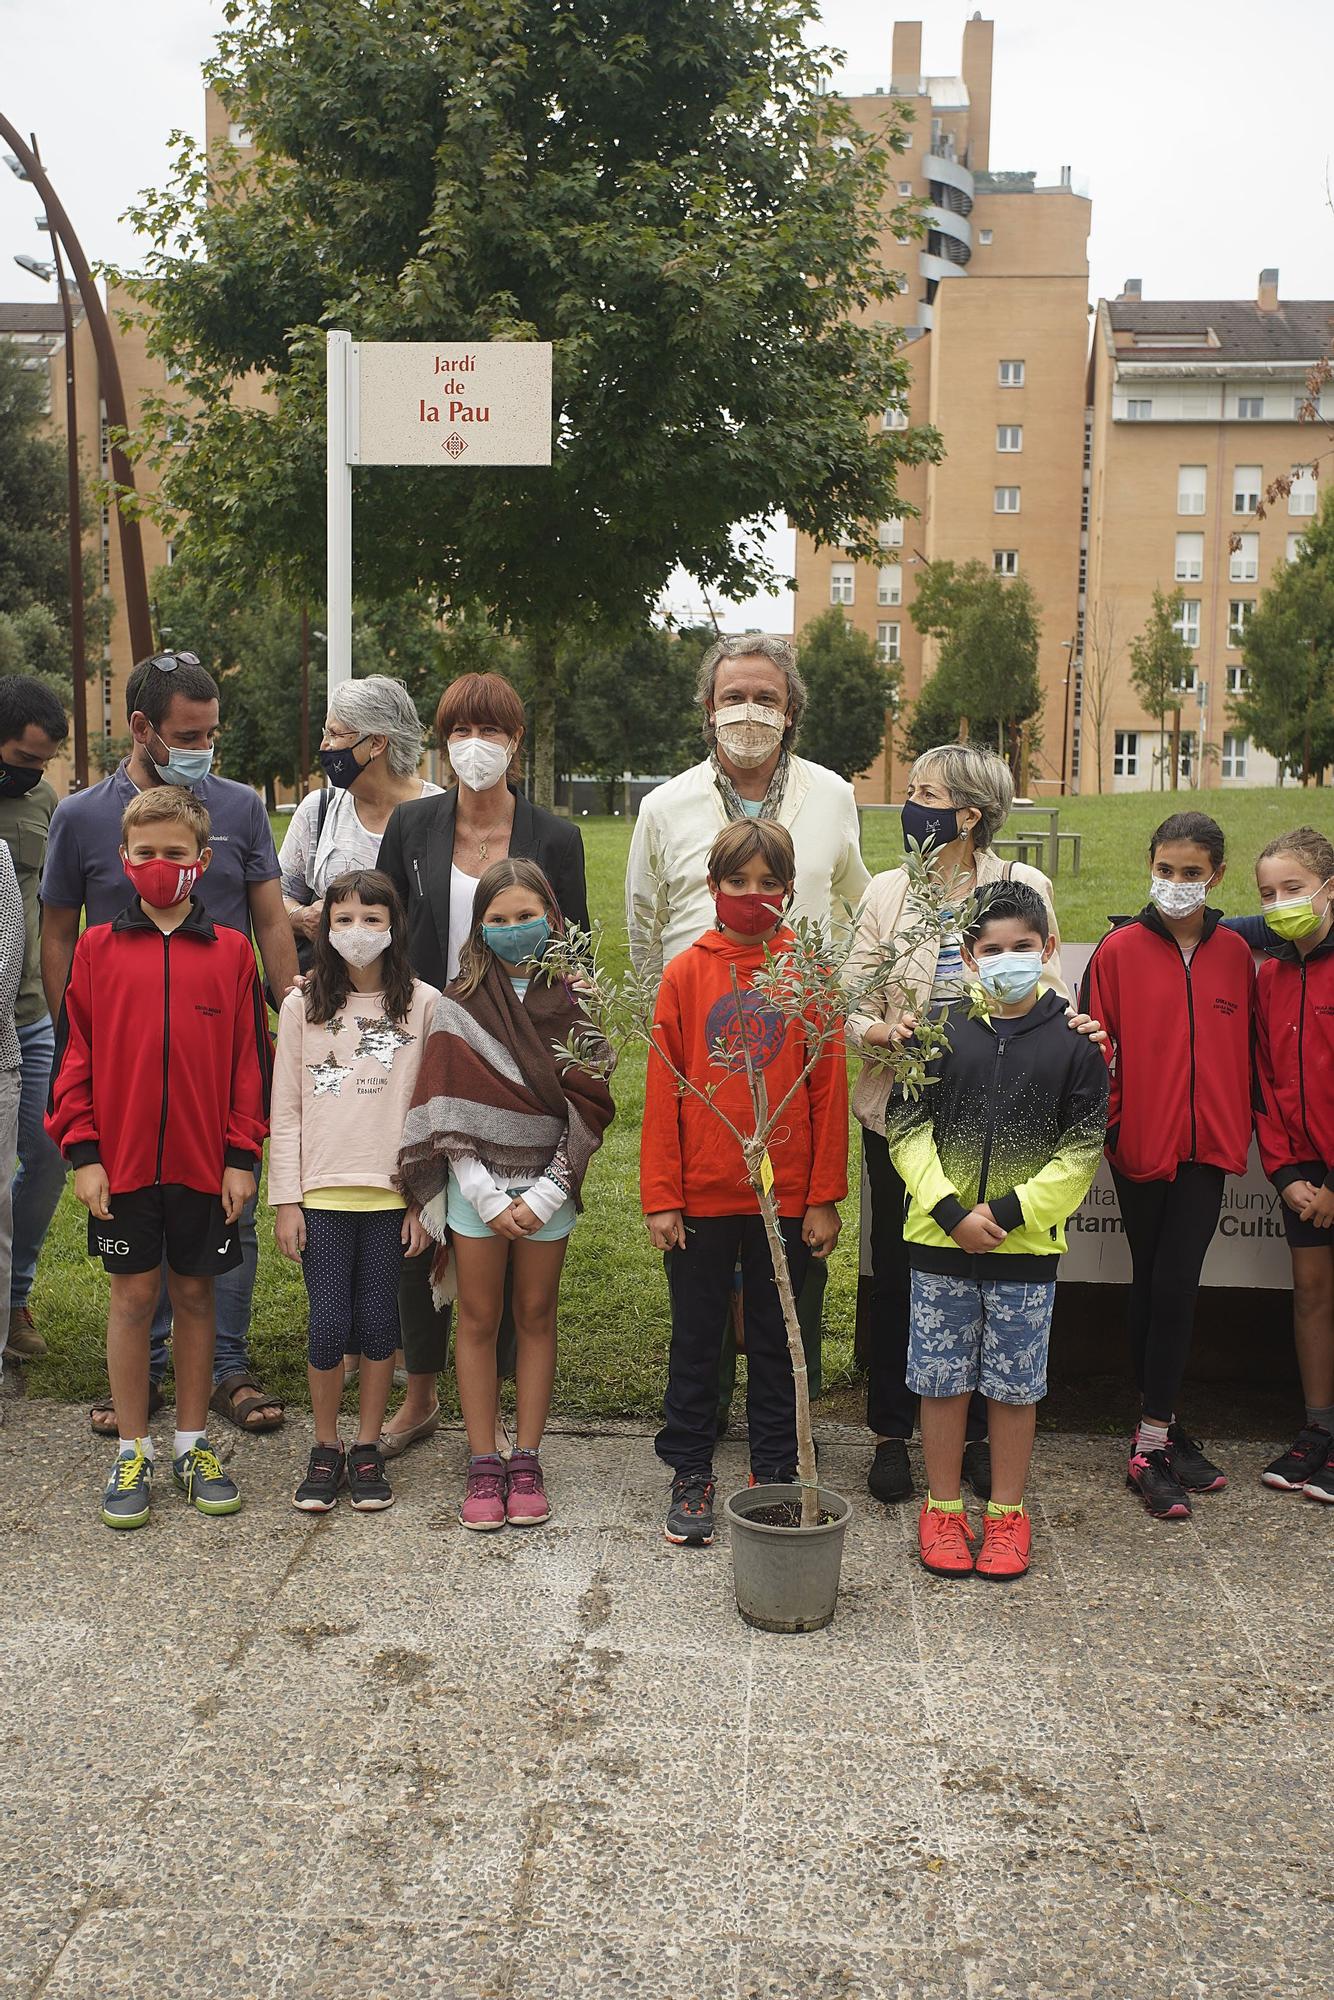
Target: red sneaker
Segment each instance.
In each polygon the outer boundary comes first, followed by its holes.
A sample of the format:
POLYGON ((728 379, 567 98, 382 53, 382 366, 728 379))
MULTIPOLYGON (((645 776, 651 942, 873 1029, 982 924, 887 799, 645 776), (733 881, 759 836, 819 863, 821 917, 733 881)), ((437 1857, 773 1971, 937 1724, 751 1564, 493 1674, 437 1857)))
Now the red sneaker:
POLYGON ((470 1458, 465 1495, 459 1511, 460 1525, 466 1529, 486 1532, 504 1528, 506 1524, 506 1470, 498 1456, 485 1455, 470 1458))
POLYGON ((944 1512, 923 1504, 919 1518, 919 1552, 923 1566, 931 1573, 947 1577, 963 1577, 974 1571, 973 1536, 963 1512, 944 1512))
POLYGON ((1010 1581, 1022 1576, 1029 1568, 1031 1549, 1031 1520, 1026 1511, 984 1516, 983 1545, 977 1557, 975 1567, 977 1576, 996 1581, 1010 1581))
POLYGON ((541 1525, 549 1519, 551 1511, 546 1493, 542 1469, 536 1452, 513 1450, 508 1464, 506 1504, 507 1520, 510 1525, 525 1526, 541 1525))

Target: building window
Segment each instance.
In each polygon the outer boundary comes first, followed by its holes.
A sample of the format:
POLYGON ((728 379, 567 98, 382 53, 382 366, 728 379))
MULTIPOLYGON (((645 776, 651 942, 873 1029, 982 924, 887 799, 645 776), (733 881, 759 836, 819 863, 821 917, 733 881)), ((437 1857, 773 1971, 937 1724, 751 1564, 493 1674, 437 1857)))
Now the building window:
POLYGON ((166 566, 170 567, 174 563, 175 549, 175 545, 174 540, 168 539, 165 544, 165 560, 166 566))
POLYGON ((1006 486, 994 488, 994 509, 995 513, 1017 514, 1020 510, 1020 488, 1016 486, 1006 486))
POLYGON ((1294 467, 1292 482, 1288 497, 1288 511, 1290 515, 1303 516, 1313 516, 1316 511, 1316 481, 1313 467, 1294 467))
POLYGON ((1193 731, 1182 731, 1179 740, 1178 778, 1189 781, 1192 775, 1195 747, 1195 735, 1193 731))
POLYGON ((1264 413, 1264 397, 1239 397, 1237 410, 1238 418, 1242 420, 1262 420, 1264 413))
POLYGON ((913 239, 910 233, 896 233, 896 241, 901 245, 907 245, 911 243, 913 239))
POLYGON ((1179 581, 1199 581, 1202 577, 1204 535, 1200 533, 1178 533, 1175 538, 1175 579, 1179 581))
POLYGON ((253 138, 248 128, 241 121, 233 120, 229 123, 228 134, 229 143, 238 148, 253 146, 253 138))
POLYGON ((852 564, 832 564, 830 572, 830 604, 851 606, 854 602, 855 570, 852 564))
POLYGON ((1021 425, 999 425, 996 431, 996 447, 999 452, 1016 453, 1022 450, 1023 429, 1021 425))
POLYGON ((1000 387, 1012 387, 1025 386, 1025 362, 1021 360, 1001 360, 998 365, 998 379, 1000 387))
POLYGON ((901 627, 899 623, 877 623, 877 654, 882 662, 897 663, 900 659, 900 639, 901 627))
POLYGON ((902 570, 900 564, 894 563, 880 567, 878 575, 877 592, 877 602, 881 605, 899 605, 902 600, 902 570))
POLYGON ((1247 774, 1247 761, 1248 741, 1246 737, 1226 732, 1222 739, 1221 778, 1244 780, 1247 774))
POLYGON ((1233 488, 1233 513, 1238 514, 1253 514, 1260 503, 1262 478, 1262 469, 1259 465, 1236 466, 1234 471, 1233 488))
MULTIPOLYGON (((1173 621, 1173 628, 1188 647, 1198 648, 1200 641, 1200 622, 1201 600, 1182 599, 1180 615, 1173 621)), ((1187 685, 1192 687, 1194 680, 1194 669, 1192 669, 1190 681, 1187 685)))
POLYGON ((1016 576, 1019 571, 1019 560, 1018 551, 1014 549, 1001 549, 993 551, 993 568, 995 573, 1005 576, 1016 576))
POLYGON ((904 538, 904 523, 902 518, 894 518, 878 523, 877 537, 880 548, 902 547, 904 538))
POLYGON ((1228 634, 1227 642, 1230 647, 1238 647, 1243 644, 1246 625, 1254 609, 1254 600, 1230 600, 1229 605, 1228 634))
POLYGON ((1179 515, 1201 515, 1205 513, 1206 490, 1206 468, 1202 465, 1181 465, 1178 470, 1178 488, 1177 511, 1179 515))
POLYGON ((900 196, 907 197, 911 196, 912 192, 912 181, 900 181, 898 184, 898 192, 900 196))
POLYGON ((1258 581, 1259 551, 1259 533, 1243 533, 1235 538, 1238 546, 1231 551, 1229 558, 1229 581, 1258 581))
POLYGON ((1289 533, 1286 538, 1285 560, 1289 563, 1296 561, 1301 554, 1305 546, 1305 536, 1299 533, 1289 533))
POLYGON ((983 246, 987 246, 991 244, 993 240, 993 232, 990 228, 979 229, 979 243, 983 246))
POLYGON ((1226 685, 1228 694, 1233 695, 1249 692, 1251 683, 1249 670, 1242 664, 1230 664, 1226 670, 1226 685))
POLYGON ((1113 776, 1118 777, 1136 777, 1139 772, 1139 733, 1134 731, 1114 731, 1113 776))
POLYGON ((1152 419, 1153 403, 1151 398, 1133 398, 1127 400, 1126 411, 1128 420, 1137 421, 1146 421, 1152 419))
POLYGON ((906 410, 897 405, 889 405, 883 413, 883 429, 890 431, 896 431, 907 430, 909 423, 909 418, 906 410))

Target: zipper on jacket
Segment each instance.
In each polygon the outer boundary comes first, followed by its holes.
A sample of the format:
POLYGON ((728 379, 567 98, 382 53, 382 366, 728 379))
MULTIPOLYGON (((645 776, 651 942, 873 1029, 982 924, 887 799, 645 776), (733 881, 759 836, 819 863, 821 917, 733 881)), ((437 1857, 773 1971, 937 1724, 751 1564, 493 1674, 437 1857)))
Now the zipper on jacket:
POLYGON ((1189 1072, 1190 1144, 1187 1161, 1192 1163, 1196 1160, 1197 1144, 1196 1080, 1196 1049, 1195 1016, 1193 1000, 1192 963, 1177 944, 1185 978, 1189 1035, 1189 1072))
POLYGON ((163 1006, 162 1105, 158 1139, 154 1185, 161 1185, 168 1111, 169 1044, 170 1038, 170 965, 169 952, 170 934, 163 932, 162 937, 164 957, 163 1006))
POLYGON ((418 859, 414 857, 412 863, 414 877, 416 881, 417 891, 419 898, 423 898, 424 894, 420 878, 418 859))
POLYGON ((1297 1066, 1299 1105, 1302 1124, 1310 1150, 1310 1157, 1313 1161, 1321 1158, 1321 1154, 1315 1147, 1310 1133, 1307 1115, 1304 1068, 1304 1032, 1307 994, 1307 960, 1303 957, 1300 968, 1300 991, 1298 1029, 1297 1066))
POLYGON ((1008 1045, 1008 1038, 997 1037, 997 1044, 988 1110, 988 1121, 983 1143, 977 1195, 977 1201, 979 1205, 986 1200, 986 1186, 995 1129, 1000 1068, 1008 1045))

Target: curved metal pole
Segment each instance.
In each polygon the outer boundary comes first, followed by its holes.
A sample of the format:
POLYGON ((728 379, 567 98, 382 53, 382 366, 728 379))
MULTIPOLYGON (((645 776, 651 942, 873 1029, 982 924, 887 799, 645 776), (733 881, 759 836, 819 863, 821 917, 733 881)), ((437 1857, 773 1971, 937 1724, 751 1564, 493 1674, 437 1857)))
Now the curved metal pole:
MULTIPOLYGON (((51 230, 51 245, 64 324, 65 347, 68 513, 68 566, 70 598, 75 789, 85 789, 89 781, 87 726, 87 670, 85 634, 81 496, 73 318, 57 232, 51 230)), ((38 151, 34 135, 33 150, 38 151)))
MULTIPOLYGON (((110 328, 84 252, 37 156, 11 123, 0 113, 0 133, 13 150, 43 202, 53 236, 58 232, 78 286, 96 350, 109 427, 128 430, 126 405, 110 328)), ((149 657, 154 651, 146 575, 139 521, 116 507, 132 658, 136 661, 149 657)), ((137 492, 134 468, 119 446, 112 444, 110 453, 112 477, 117 485, 137 492)))

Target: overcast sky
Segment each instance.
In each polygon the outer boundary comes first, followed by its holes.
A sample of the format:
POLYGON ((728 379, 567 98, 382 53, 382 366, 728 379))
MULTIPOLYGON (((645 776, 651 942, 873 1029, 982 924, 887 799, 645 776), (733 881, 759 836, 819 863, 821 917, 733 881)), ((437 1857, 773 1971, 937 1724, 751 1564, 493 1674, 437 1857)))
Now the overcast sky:
MULTIPOLYGON (((1128 0, 1101 14, 1062 0, 1001 0, 986 12, 996 20, 991 165, 1051 172, 1068 163, 1092 193, 1091 296, 1112 295, 1128 275, 1142 277, 1146 297, 1250 297, 1261 265, 1278 265, 1282 297, 1334 299, 1334 218, 1328 198, 1334 130, 1328 107, 1334 64, 1334 9, 1311 0, 1217 0, 1207 9, 1183 0, 1128 0)), ((134 262, 135 238, 118 218, 141 189, 166 179, 172 128, 203 132, 201 66, 221 17, 212 0, 90 0, 0 0, 0 108, 23 132, 36 131, 45 163, 91 259, 134 262)), ((826 0, 822 39, 846 52, 846 74, 856 89, 888 81, 893 9, 869 0, 826 0)), ((13 253, 43 254, 33 190, 0 173, 0 292, 12 299, 51 298, 53 290, 14 267, 13 253)), ((963 22, 971 8, 932 0, 924 8, 923 66, 929 73, 957 74, 963 22)), ((726 621, 758 622, 759 606, 726 621)), ((785 605, 774 622, 791 625, 785 605)))

